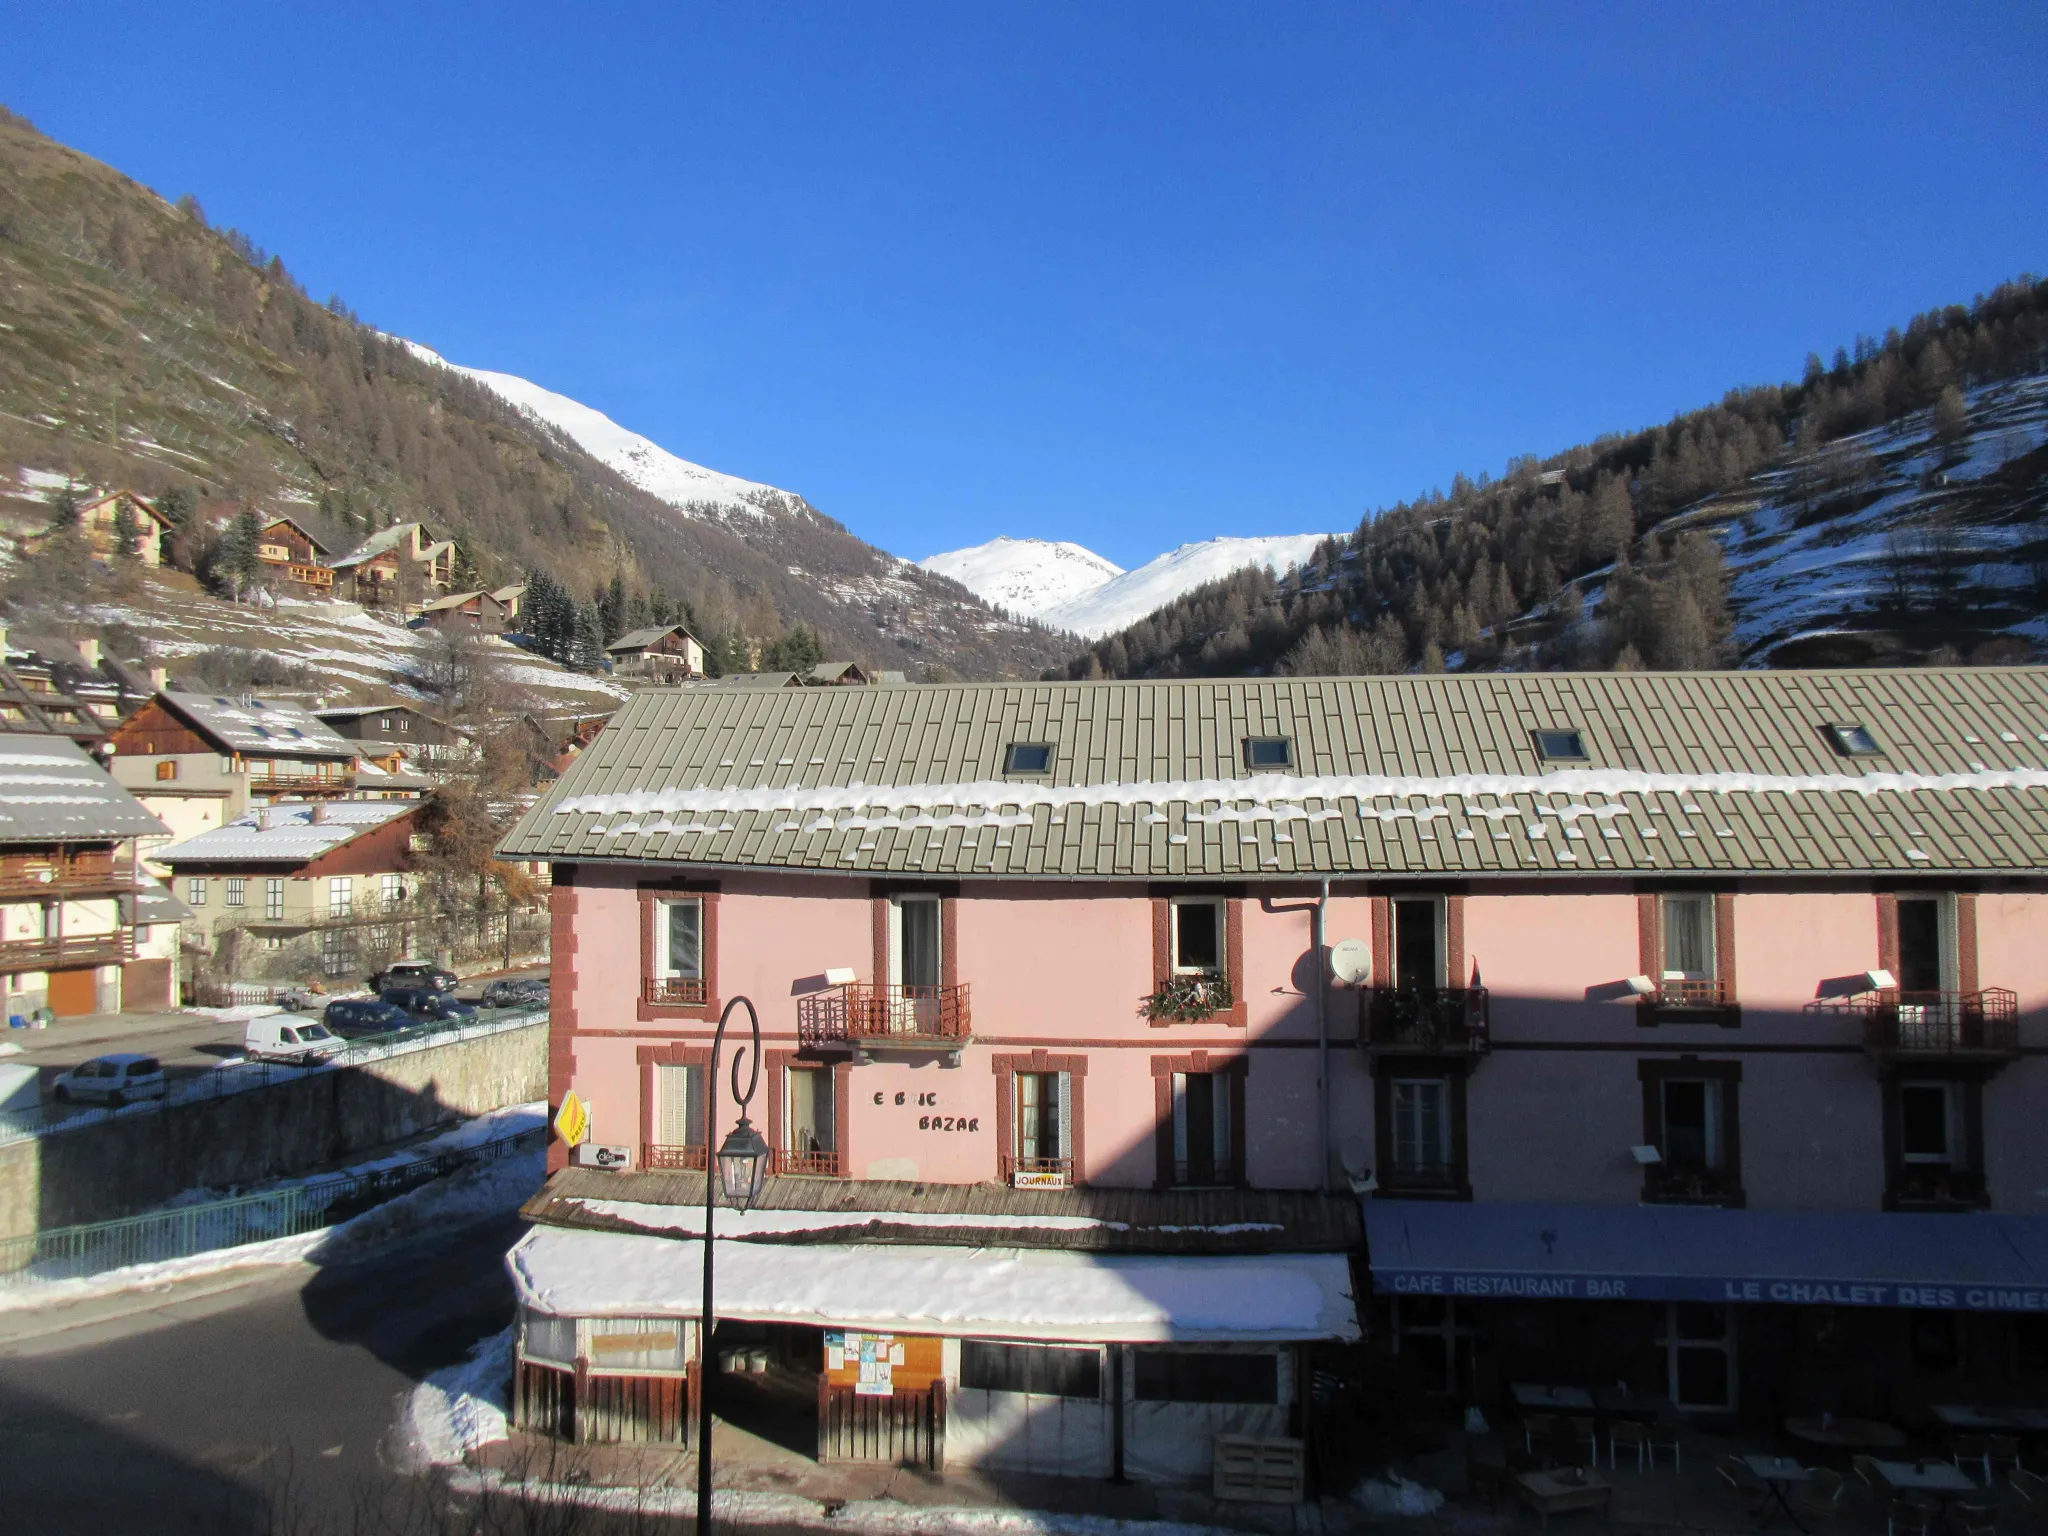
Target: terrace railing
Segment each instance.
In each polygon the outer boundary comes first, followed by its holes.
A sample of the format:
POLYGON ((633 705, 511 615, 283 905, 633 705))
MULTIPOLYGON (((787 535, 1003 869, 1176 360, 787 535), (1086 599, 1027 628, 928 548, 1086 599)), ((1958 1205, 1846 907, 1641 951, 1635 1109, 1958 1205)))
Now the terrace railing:
POLYGON ((798 1000, 799 1038, 806 1047, 848 1044, 859 1046, 938 1044, 955 1049, 971 1037, 971 1014, 967 984, 930 986, 853 983, 806 995, 798 1000))
POLYGON ((1372 1052, 1463 1055, 1482 1054, 1490 1049, 1490 999, 1485 987, 1422 989, 1374 986, 1361 998, 1364 1015, 1363 1044, 1372 1052))

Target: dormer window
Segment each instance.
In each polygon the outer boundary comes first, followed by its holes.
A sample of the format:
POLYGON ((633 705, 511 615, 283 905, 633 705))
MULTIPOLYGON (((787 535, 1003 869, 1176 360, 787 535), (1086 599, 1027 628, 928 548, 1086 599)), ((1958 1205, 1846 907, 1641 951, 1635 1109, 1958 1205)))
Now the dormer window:
POLYGON ((1249 770, 1288 769, 1294 765, 1291 737, 1249 737, 1244 739, 1243 746, 1244 765, 1249 770))
POLYGON ((1053 746, 1047 743, 1011 743, 1007 748, 1003 772, 1007 775, 1045 775, 1051 773, 1053 746))
POLYGON ((1826 728, 1826 734, 1833 749, 1838 755, 1846 757, 1864 757, 1882 755, 1883 749, 1871 731, 1861 723, 1831 723, 1826 728))
POLYGON ((1574 728, 1534 729, 1531 734, 1538 758, 1547 762, 1584 762, 1589 760, 1582 732, 1574 728))

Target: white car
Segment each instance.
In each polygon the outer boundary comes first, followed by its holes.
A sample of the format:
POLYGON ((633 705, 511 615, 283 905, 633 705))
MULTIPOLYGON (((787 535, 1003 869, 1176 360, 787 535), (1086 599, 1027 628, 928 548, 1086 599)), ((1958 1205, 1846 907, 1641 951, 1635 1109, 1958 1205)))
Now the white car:
POLYGON ((167 1082, 158 1058, 135 1053, 116 1053, 93 1058, 57 1077, 52 1094, 60 1102, 103 1103, 113 1108, 144 1099, 163 1097, 167 1082))
POLYGON ((346 1042, 328 1030, 321 1023, 299 1015, 268 1015, 249 1021, 245 1029, 244 1054, 248 1061, 313 1065, 334 1055, 346 1047, 346 1042))

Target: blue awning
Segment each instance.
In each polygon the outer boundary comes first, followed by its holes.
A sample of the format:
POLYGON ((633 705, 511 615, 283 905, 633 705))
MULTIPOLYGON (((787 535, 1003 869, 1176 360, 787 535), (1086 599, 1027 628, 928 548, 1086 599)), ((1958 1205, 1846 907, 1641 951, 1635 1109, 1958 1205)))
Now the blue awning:
POLYGON ((1677 1206, 1618 1207, 1367 1199, 1363 1209, 1373 1287, 1378 1294, 1537 1299, 1596 1299, 1926 1307, 1995 1312, 2048 1312, 2048 1217, 1993 1213, 1935 1214, 1840 1211, 1766 1211, 1677 1206))

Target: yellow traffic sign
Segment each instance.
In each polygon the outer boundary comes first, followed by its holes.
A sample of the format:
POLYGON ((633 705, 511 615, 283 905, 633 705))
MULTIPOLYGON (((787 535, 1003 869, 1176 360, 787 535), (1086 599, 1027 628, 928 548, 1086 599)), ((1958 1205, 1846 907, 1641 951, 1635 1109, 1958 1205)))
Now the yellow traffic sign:
POLYGON ((582 1144, 588 1136, 590 1125, 589 1111, 574 1091, 566 1093, 554 1121, 555 1127, 562 1140, 571 1147, 582 1144))

